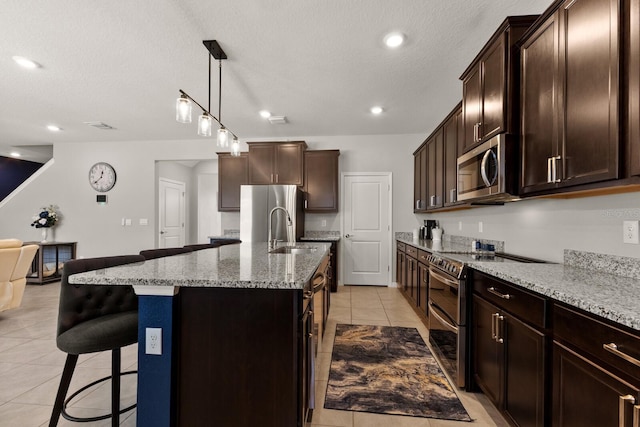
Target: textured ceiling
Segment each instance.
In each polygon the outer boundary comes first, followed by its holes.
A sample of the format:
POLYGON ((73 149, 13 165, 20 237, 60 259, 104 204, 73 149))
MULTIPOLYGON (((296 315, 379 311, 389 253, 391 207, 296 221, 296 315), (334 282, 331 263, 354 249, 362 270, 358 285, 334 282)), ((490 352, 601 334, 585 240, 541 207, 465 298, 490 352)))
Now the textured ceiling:
MULTIPOLYGON (((0 10, 0 94, 0 155, 7 155, 11 147, 47 145, 56 142, 196 139, 196 124, 182 125, 174 121, 178 89, 183 89, 201 103, 207 104, 208 53, 201 40, 217 39, 229 57, 223 62, 222 121, 242 139, 330 135, 428 133, 462 97, 462 87, 458 78, 506 16, 540 13, 550 4, 550 0, 240 0, 213 1, 197 0, 122 0, 100 1, 74 0, 3 0, 0 10), (395 51, 382 46, 383 35, 394 30, 407 34, 407 44, 395 51), (257 114, 262 108, 287 117, 288 125, 272 125, 257 114), (12 62, 12 55, 28 56, 42 66, 28 72, 12 62), (117 128, 111 131, 99 130, 82 123, 97 120, 117 128), (375 104, 384 106, 385 114, 375 117, 367 110, 375 104), (44 127, 53 122, 65 130, 54 135, 44 127)), ((212 113, 217 114, 217 68, 212 69, 212 113)))

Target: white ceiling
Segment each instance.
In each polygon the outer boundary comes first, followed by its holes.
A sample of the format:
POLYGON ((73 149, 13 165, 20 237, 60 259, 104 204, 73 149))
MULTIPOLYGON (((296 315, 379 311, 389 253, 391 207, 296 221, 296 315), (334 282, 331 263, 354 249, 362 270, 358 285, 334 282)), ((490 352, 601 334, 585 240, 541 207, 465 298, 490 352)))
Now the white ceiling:
MULTIPOLYGON (((197 139, 195 123, 187 125, 175 122, 175 101, 181 88, 205 106, 208 101, 208 52, 201 41, 216 39, 229 57, 222 65, 222 121, 242 139, 331 135, 427 133, 461 100, 462 88, 458 78, 506 16, 540 13, 550 4, 550 0, 130 0, 91 1, 81 0, 3 0, 0 10, 0 155, 6 155, 14 147, 37 152, 37 147, 59 142, 197 139), (382 45, 383 35, 394 30, 407 34, 407 44, 396 50, 389 50, 382 45), (272 125, 257 114, 262 108, 287 117, 288 125, 272 125), (42 65, 31 71, 18 67, 11 58, 15 55, 27 56, 42 65), (97 120, 117 128, 108 132, 82 123, 97 120), (368 112, 372 105, 384 106, 385 114, 375 117, 368 112), (45 126, 54 123, 65 131, 52 134, 45 126)), ((212 112, 217 116, 218 80, 215 60, 212 75, 212 112)), ((194 107, 194 121, 199 113, 194 107)))

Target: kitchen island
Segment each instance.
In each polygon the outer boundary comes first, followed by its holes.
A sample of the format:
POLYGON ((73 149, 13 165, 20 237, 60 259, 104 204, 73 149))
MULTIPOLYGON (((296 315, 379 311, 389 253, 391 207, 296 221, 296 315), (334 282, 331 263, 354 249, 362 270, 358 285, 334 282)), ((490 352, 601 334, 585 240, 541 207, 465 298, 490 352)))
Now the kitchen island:
POLYGON ((313 401, 313 370, 312 347, 313 318, 308 307, 310 281, 330 248, 329 244, 304 243, 315 250, 297 254, 269 254, 266 243, 241 243, 174 256, 69 276, 69 282, 74 284, 131 285, 139 297, 138 395, 137 425, 141 427, 227 425, 236 427, 260 425, 277 427, 303 425, 313 401), (147 335, 159 330, 160 341, 147 335))

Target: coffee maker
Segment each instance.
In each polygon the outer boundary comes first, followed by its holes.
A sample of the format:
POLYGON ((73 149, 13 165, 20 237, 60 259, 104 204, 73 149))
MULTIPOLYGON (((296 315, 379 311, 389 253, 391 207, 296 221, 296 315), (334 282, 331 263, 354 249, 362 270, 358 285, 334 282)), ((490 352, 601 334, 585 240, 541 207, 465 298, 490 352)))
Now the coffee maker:
POLYGON ((420 232, 420 238, 424 240, 431 240, 432 238, 432 229, 436 227, 437 227, 437 221, 435 220, 424 220, 424 225, 421 227, 420 232))

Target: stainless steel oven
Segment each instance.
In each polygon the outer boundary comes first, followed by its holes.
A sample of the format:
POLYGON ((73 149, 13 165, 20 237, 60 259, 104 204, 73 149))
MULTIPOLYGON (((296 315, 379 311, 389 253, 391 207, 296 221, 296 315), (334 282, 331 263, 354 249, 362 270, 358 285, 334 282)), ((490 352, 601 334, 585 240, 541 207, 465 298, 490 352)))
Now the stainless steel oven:
POLYGON ((429 340, 435 356, 454 382, 457 387, 464 388, 466 384, 466 346, 467 335, 466 331, 467 293, 463 264, 431 255, 429 269, 429 340))
POLYGON ((458 200, 495 201, 507 201, 517 198, 518 159, 515 141, 505 134, 499 134, 459 157, 457 161, 457 190, 458 200))

